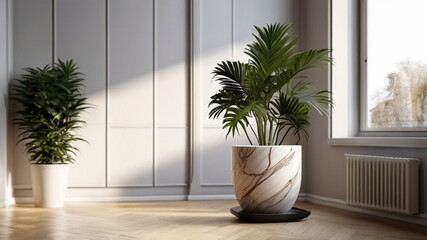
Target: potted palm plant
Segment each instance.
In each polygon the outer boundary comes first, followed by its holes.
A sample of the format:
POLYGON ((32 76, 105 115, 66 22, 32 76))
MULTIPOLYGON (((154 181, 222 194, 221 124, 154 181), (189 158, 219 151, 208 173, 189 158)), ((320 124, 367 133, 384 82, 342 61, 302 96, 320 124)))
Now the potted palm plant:
POLYGON ((20 142, 24 143, 26 153, 30 156, 32 178, 33 194, 36 207, 62 208, 67 188, 69 163, 73 163, 76 147, 72 146, 74 141, 84 140, 75 135, 75 131, 83 126, 85 122, 79 118, 82 112, 89 107, 81 91, 84 80, 72 60, 64 62, 60 60, 55 65, 47 65, 43 68, 26 68, 24 73, 12 88, 12 99, 15 103, 17 109, 13 121, 20 133, 18 137, 20 142))
POLYGON ((245 63, 238 61, 224 61, 218 64, 213 72, 215 80, 219 82, 221 89, 211 97, 209 118, 223 118, 223 129, 227 129, 227 136, 243 132, 252 146, 232 146, 232 181, 236 197, 243 211, 250 213, 275 214, 287 212, 293 207, 299 192, 301 180, 301 146, 297 145, 281 145, 289 134, 295 135, 298 144, 302 136, 308 137, 307 128, 310 124, 310 110, 314 109, 321 114, 328 114, 332 101, 329 90, 317 91, 309 80, 298 75, 303 71, 330 62, 329 49, 313 49, 305 51, 296 52, 297 39, 290 30, 292 25, 276 23, 262 28, 256 27, 255 41, 247 46, 245 52, 249 57, 249 61, 245 63))

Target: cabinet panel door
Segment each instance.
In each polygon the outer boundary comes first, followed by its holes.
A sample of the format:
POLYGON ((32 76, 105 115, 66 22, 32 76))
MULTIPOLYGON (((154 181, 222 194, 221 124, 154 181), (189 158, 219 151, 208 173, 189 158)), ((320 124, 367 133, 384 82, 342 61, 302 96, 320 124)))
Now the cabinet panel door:
POLYGON ((85 186, 105 186, 105 182, 106 160, 105 156, 106 148, 105 142, 106 136, 105 126, 106 118, 106 51, 106 3, 102 0, 57 0, 56 5, 56 56, 62 60, 66 60, 73 59, 84 75, 86 88, 85 91, 89 103, 95 106, 82 114, 82 119, 87 122, 87 126, 81 130, 81 135, 86 137, 88 140, 93 139, 93 144, 82 147, 76 160, 79 164, 72 167, 73 169, 70 175, 70 182, 72 185, 85 186))
MULTIPOLYGON (((14 78, 18 78, 23 72, 23 68, 32 67, 43 67, 52 62, 52 0, 13 0, 13 68, 14 78)), ((23 143, 17 144, 13 143, 14 148, 13 153, 14 159, 13 166, 13 184, 16 186, 27 186, 31 185, 31 173, 29 161, 29 156, 24 153, 25 149, 23 143)), ((19 140, 16 126, 13 127, 15 141, 19 140)))
POLYGON ((201 62, 196 67, 200 68, 197 69, 199 74, 195 76, 199 88, 195 89, 201 93, 200 99, 196 99, 196 101, 200 101, 201 118, 204 126, 221 126, 222 122, 222 119, 209 119, 208 116, 209 110, 208 105, 211 100, 210 97, 218 91, 220 86, 217 82, 212 80, 213 75, 212 72, 218 63, 222 61, 232 60, 233 58, 232 52, 233 48, 232 41, 233 43, 232 8, 232 0, 219 0, 215 1, 201 0, 200 17, 200 27, 199 31, 200 36, 196 36, 200 46, 198 50, 200 55, 195 60, 201 62))
POLYGON ((188 73, 189 29, 188 0, 160 0, 156 1, 155 40, 155 57, 156 61, 155 66, 155 95, 156 131, 155 174, 155 186, 178 186, 186 185, 188 162, 188 125, 189 103, 189 77, 188 73))
POLYGON ((153 76, 154 62, 153 53, 154 41, 153 0, 125 0, 123 1, 109 1, 109 71, 110 75, 108 87, 109 91, 108 114, 109 133, 108 138, 108 186, 152 186, 153 182, 153 115, 154 111, 153 100, 153 76))
POLYGON ((105 126, 92 124, 89 124, 85 127, 77 132, 78 136, 88 141, 88 143, 80 141, 75 143, 75 146, 80 150, 76 152, 77 153, 76 162, 70 166, 69 186, 74 187, 101 187, 105 186, 105 167, 104 167, 106 155, 105 148, 105 126))
POLYGON ((156 114, 157 124, 160 126, 170 125, 187 126, 188 122, 189 79, 188 72, 188 33, 189 29, 188 18, 188 0, 160 0, 156 2, 156 41, 155 45, 156 51, 156 73, 156 114))
POLYGON ((213 1, 202 0, 201 3, 201 13, 200 46, 201 55, 200 60, 200 89, 199 87, 201 101, 200 112, 202 115, 200 117, 202 124, 200 129, 201 133, 201 141, 199 146, 201 146, 200 165, 200 185, 228 186, 231 185, 230 165, 230 141, 226 141, 224 133, 222 129, 222 119, 208 119, 210 97, 219 91, 220 86, 217 82, 212 80, 213 75, 212 72, 219 62, 228 60, 232 62, 233 58, 232 52, 233 48, 233 12, 233 1, 229 0, 213 1), (216 16, 218 12, 221 12, 221 17, 216 16))
POLYGON ((153 157, 152 153, 153 147, 152 128, 110 128, 109 139, 110 146, 109 149, 108 174, 108 187, 134 186, 152 186, 153 182, 153 157))
POLYGON ((187 128, 159 128, 157 131, 156 161, 155 170, 155 182, 156 186, 172 186, 177 185, 182 186, 187 184, 188 164, 189 157, 187 148, 188 144, 188 135, 187 128))
POLYGON ((153 30, 153 0, 121 0, 119 1, 109 1, 109 83, 108 87, 109 91, 109 100, 108 104, 109 124, 115 126, 152 126, 153 122, 153 30))

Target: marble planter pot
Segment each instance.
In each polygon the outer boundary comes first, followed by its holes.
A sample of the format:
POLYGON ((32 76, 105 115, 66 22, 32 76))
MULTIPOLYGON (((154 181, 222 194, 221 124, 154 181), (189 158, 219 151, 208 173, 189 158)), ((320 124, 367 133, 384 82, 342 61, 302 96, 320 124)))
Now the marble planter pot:
POLYGON ((31 166, 32 182, 33 196, 36 207, 53 208, 58 208, 63 207, 67 188, 68 180, 69 164, 32 164, 31 166))
POLYGON ((273 214, 287 212, 292 208, 298 196, 301 183, 301 173, 302 161, 301 146, 297 145, 284 145, 280 146, 233 146, 231 153, 231 163, 232 181, 236 197, 243 211, 250 213, 264 213, 273 214))

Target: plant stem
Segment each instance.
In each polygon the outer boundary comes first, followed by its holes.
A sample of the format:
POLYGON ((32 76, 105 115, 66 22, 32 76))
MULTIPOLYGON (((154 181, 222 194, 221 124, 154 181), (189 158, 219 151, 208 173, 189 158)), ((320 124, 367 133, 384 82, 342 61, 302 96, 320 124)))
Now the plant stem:
POLYGON ((282 128, 283 130, 283 127, 279 127, 277 124, 274 132, 275 143, 277 146, 279 134, 281 130, 282 128))
POLYGON ((287 131, 286 131, 284 136, 282 138, 279 144, 280 146, 284 140, 291 129, 292 128, 288 127, 287 131))
POLYGON ((263 117, 263 128, 264 140, 264 144, 262 145, 267 145, 267 138, 268 140, 267 135, 267 122, 266 117, 263 117))
POLYGON ((296 145, 298 145, 300 141, 300 134, 298 134, 298 139, 296 143, 296 145))
POLYGON ((243 128, 243 129, 248 140, 251 145, 253 145, 253 144, 247 132, 246 128, 243 128))
POLYGON ((273 145, 273 141, 272 143, 273 137, 273 126, 274 128, 273 123, 273 119, 271 118, 269 118, 270 129, 269 132, 269 141, 268 145, 273 145))
POLYGON ((263 130, 263 125, 262 118, 258 115, 256 116, 257 128, 259 139, 259 145, 265 145, 263 130))
POLYGON ((259 138, 255 132, 251 124, 249 124, 250 128, 252 131, 259 145, 260 140, 259 142, 259 138))

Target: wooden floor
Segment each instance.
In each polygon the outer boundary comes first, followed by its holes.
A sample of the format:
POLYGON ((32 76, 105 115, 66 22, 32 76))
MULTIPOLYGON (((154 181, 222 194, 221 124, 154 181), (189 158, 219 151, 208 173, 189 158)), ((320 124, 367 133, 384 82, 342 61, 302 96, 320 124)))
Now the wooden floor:
POLYGON ((21 204, 11 207, 0 209, 0 239, 51 239, 56 240, 67 239, 77 239, 81 240, 92 239, 100 240, 105 239, 151 239, 155 240, 166 239, 257 239, 332 239, 340 240, 353 239, 391 239, 408 240, 412 239, 427 240, 427 227, 398 222, 367 215, 345 211, 304 202, 298 202, 296 206, 305 209, 311 210, 312 214, 308 219, 299 222, 285 223, 251 224, 240 222, 228 212, 231 207, 237 206, 237 202, 232 200, 221 201, 189 201, 122 203, 69 203, 62 209, 47 209, 35 208, 31 205, 21 204))

